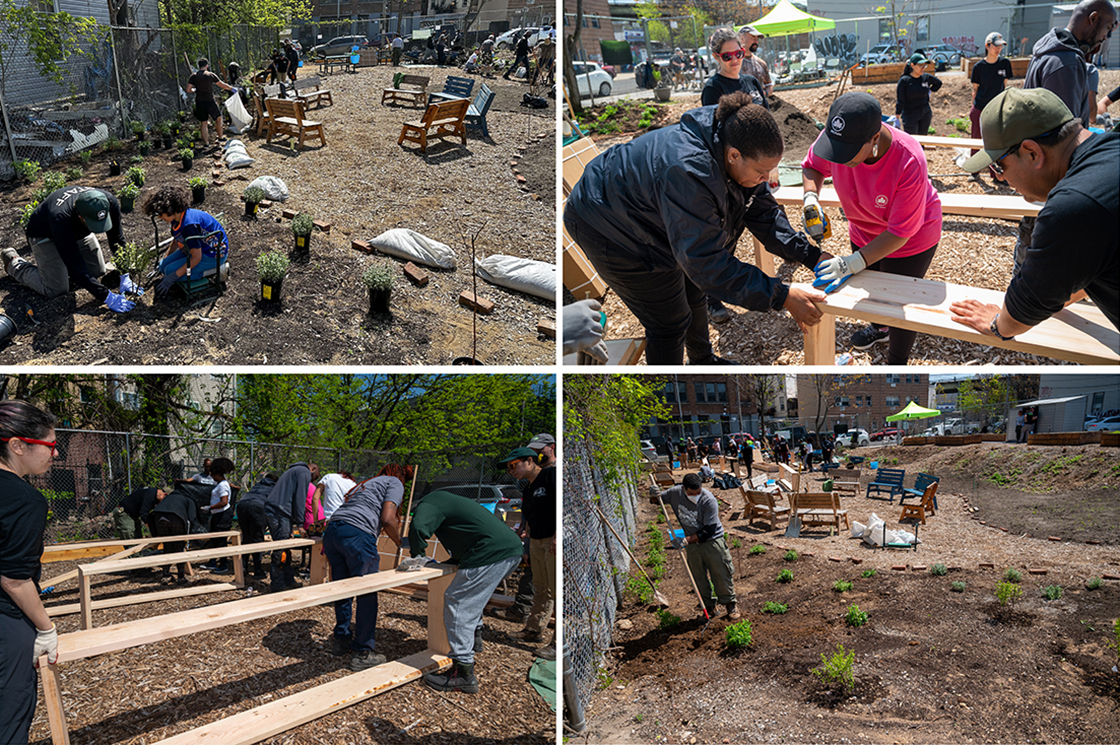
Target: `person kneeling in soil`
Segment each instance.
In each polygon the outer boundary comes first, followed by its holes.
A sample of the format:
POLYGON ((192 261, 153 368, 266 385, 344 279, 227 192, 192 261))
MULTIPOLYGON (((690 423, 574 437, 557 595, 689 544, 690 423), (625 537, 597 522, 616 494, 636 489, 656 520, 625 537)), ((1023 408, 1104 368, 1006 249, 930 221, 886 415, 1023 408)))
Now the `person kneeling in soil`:
POLYGON ((474 671, 474 655, 482 650, 481 623, 485 606, 500 582, 520 563, 523 547, 520 538, 498 517, 474 500, 445 491, 435 491, 424 496, 416 505, 408 537, 411 557, 424 557, 429 537, 435 535, 451 556, 449 563, 458 564, 458 569, 445 591, 443 615, 453 666, 446 672, 425 673, 422 679, 426 685, 440 691, 479 692, 479 683, 474 671))
POLYGON ((716 601, 726 606, 726 618, 733 620, 740 618, 733 581, 734 567, 719 517, 719 505, 713 494, 702 486, 699 475, 690 472, 683 477, 681 486, 671 488, 662 493, 662 498, 673 510, 684 531, 684 537, 674 537, 672 544, 676 550, 684 546, 689 570, 702 597, 709 617, 714 617, 716 601), (716 596, 712 597, 713 586, 716 596))
POLYGON ((177 282, 189 280, 194 268, 199 267, 198 277, 208 268, 219 268, 228 256, 229 244, 225 230, 218 220, 204 211, 189 208, 190 200, 185 190, 172 186, 163 186, 144 203, 144 213, 150 217, 154 216, 171 225, 173 240, 158 267, 163 276, 156 294, 166 294, 177 282))

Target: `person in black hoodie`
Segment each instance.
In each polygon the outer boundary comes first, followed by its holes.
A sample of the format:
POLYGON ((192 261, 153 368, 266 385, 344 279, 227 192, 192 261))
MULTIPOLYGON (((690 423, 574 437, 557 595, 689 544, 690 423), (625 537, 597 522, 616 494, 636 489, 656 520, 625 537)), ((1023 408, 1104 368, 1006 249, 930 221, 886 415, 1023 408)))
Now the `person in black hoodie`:
POLYGON ((823 253, 802 233, 796 232, 769 190, 768 175, 781 159, 784 147, 781 134, 771 114, 741 92, 723 97, 719 105, 687 111, 677 123, 609 149, 591 161, 570 195, 563 217, 567 230, 600 274, 644 326, 647 340, 646 359, 649 364, 682 364, 686 347, 690 364, 727 364, 714 354, 708 334, 706 298, 708 293, 727 303, 761 311, 787 309, 802 328, 819 323, 822 314, 813 303, 825 300, 822 293, 789 286, 733 255, 742 232, 749 230, 771 252, 811 268, 830 254, 823 253))
MULTIPOLYGON (((183 491, 175 490, 159 500, 149 514, 149 526, 153 536, 184 536, 194 533, 205 533, 206 528, 199 516, 197 506, 193 499, 183 491)), ((163 544, 163 554, 180 553, 184 547, 184 542, 165 542, 163 544)), ((178 566, 178 578, 181 583, 185 581, 186 564, 181 562, 178 566)), ((162 576, 165 581, 171 578, 171 566, 165 566, 162 571, 162 576)))
POLYGON ((924 72, 930 61, 921 53, 915 53, 910 58, 896 89, 897 97, 895 112, 901 118, 904 132, 915 135, 927 135, 932 121, 932 109, 930 103, 930 93, 941 89, 942 82, 939 78, 924 72))
MULTIPOLYGON (((313 481, 317 481, 320 474, 318 465, 299 462, 291 465, 280 477, 266 499, 265 510, 272 541, 282 541, 292 537, 304 523, 309 485, 313 481)), ((271 553, 270 575, 271 591, 277 592, 302 586, 295 578, 291 562, 291 551, 276 550, 271 553)))
MULTIPOLYGON (((244 543, 250 544, 263 542, 268 525, 268 521, 265 509, 265 502, 277 482, 277 475, 271 472, 266 474, 238 500, 236 512, 244 543)), ((244 556, 245 575, 249 574, 250 559, 253 565, 253 579, 263 579, 265 575, 262 569, 262 554, 260 552, 244 556)))

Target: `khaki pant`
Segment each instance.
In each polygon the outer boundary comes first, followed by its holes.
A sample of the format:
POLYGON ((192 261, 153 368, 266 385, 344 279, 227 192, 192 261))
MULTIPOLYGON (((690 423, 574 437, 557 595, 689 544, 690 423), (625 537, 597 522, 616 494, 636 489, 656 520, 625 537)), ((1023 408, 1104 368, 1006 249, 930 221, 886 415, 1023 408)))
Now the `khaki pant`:
POLYGON ((553 611, 556 594, 556 554, 550 550, 554 539, 550 537, 541 539, 530 539, 529 553, 533 579, 533 604, 525 626, 526 630, 540 634, 546 628, 553 611))
MULTIPOLYGON (((67 294, 70 290, 68 271, 51 238, 41 238, 32 244, 34 263, 18 258, 11 263, 8 272, 17 282, 48 298, 54 298, 67 294)), ((100 277, 106 273, 106 265, 96 234, 92 233, 78 241, 80 253, 90 274, 95 277, 100 277)))
POLYGON ((724 535, 717 539, 700 543, 688 544, 685 551, 688 567, 706 607, 710 612, 717 602, 725 605, 736 604, 736 596, 733 581, 734 570, 731 556, 724 535), (711 595, 713 585, 716 595, 714 601, 711 595))

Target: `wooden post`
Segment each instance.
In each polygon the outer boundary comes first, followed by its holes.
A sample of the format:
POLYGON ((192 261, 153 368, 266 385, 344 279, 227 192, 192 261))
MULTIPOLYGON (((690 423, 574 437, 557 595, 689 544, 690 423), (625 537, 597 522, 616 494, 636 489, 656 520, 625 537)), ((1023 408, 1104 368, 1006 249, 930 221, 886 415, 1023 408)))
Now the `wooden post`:
POLYGON ((776 259, 775 255, 767 251, 759 240, 752 235, 755 253, 755 265, 769 276, 776 277, 776 259))
POLYGON ((825 313, 817 325, 808 327, 808 331, 804 335, 805 365, 834 365, 836 344, 835 339, 835 315, 825 313))
POLYGON ((428 581, 427 585, 428 599, 428 634, 427 639, 428 649, 440 654, 449 654, 450 650, 444 619, 444 595, 448 586, 456 575, 452 573, 428 581))
MULTIPOLYGON (((415 488, 418 478, 419 465, 413 465, 413 475, 407 502, 408 506, 405 512, 404 518, 399 533, 403 540, 407 536, 410 525, 410 516, 414 507, 414 499, 415 488)), ((395 552, 395 556, 392 569, 399 566, 402 556, 402 549, 399 545, 395 552)))
POLYGON ((39 667, 41 680, 53 745, 69 745, 70 741, 67 722, 61 696, 61 688, 59 678, 58 665, 48 665, 48 657, 45 655, 39 658, 39 667))
POLYGON ((324 554, 321 539, 317 539, 315 545, 311 547, 310 578, 310 584, 317 585, 329 581, 329 564, 324 554))
POLYGON ((87 576, 83 568, 79 566, 79 594, 81 610, 81 616, 80 627, 84 630, 92 628, 92 609, 91 586, 91 578, 87 576))

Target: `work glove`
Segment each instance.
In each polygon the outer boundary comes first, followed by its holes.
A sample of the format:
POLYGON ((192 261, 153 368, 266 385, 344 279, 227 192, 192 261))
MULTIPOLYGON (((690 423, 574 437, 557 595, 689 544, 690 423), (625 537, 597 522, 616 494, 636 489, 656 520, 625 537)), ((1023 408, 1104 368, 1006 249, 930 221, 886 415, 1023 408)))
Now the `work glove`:
POLYGON ((684 536, 674 536, 671 542, 672 547, 676 550, 682 549, 685 545, 686 541, 684 536))
POLYGON ((38 630, 35 638, 33 650, 33 658, 35 666, 38 667, 39 658, 44 655, 48 655, 48 660, 49 664, 53 664, 57 663, 58 655, 58 637, 56 628, 53 624, 49 630, 38 630))
POLYGON ((164 295, 169 292, 179 279, 173 272, 167 272, 163 277, 157 289, 157 294, 164 295))
POLYGON ((820 204, 818 196, 815 192, 806 192, 803 197, 803 211, 805 228, 808 235, 819 244, 825 239, 830 237, 831 233, 829 221, 820 204))
POLYGON ((866 268, 866 261, 859 251, 847 256, 840 256, 818 263, 814 269, 816 279, 812 284, 814 288, 823 289, 828 294, 838 289, 854 275, 866 268))
POLYGON ((120 284, 119 291, 121 295, 128 293, 143 295, 145 290, 132 280, 129 273, 123 273, 120 278, 120 284))
POLYGON ((434 561, 425 556, 420 556, 402 560, 396 569, 399 572, 407 572, 420 571, 429 563, 434 561))
POLYGON ((601 304, 596 300, 589 299, 565 306, 563 312, 563 353, 567 354, 585 351, 598 361, 605 364, 609 361, 608 352, 603 337, 602 317, 600 312, 601 304))
POLYGON ((105 305, 111 310, 117 313, 125 313, 133 309, 135 305, 134 301, 127 300, 123 294, 110 292, 105 301, 105 305))

